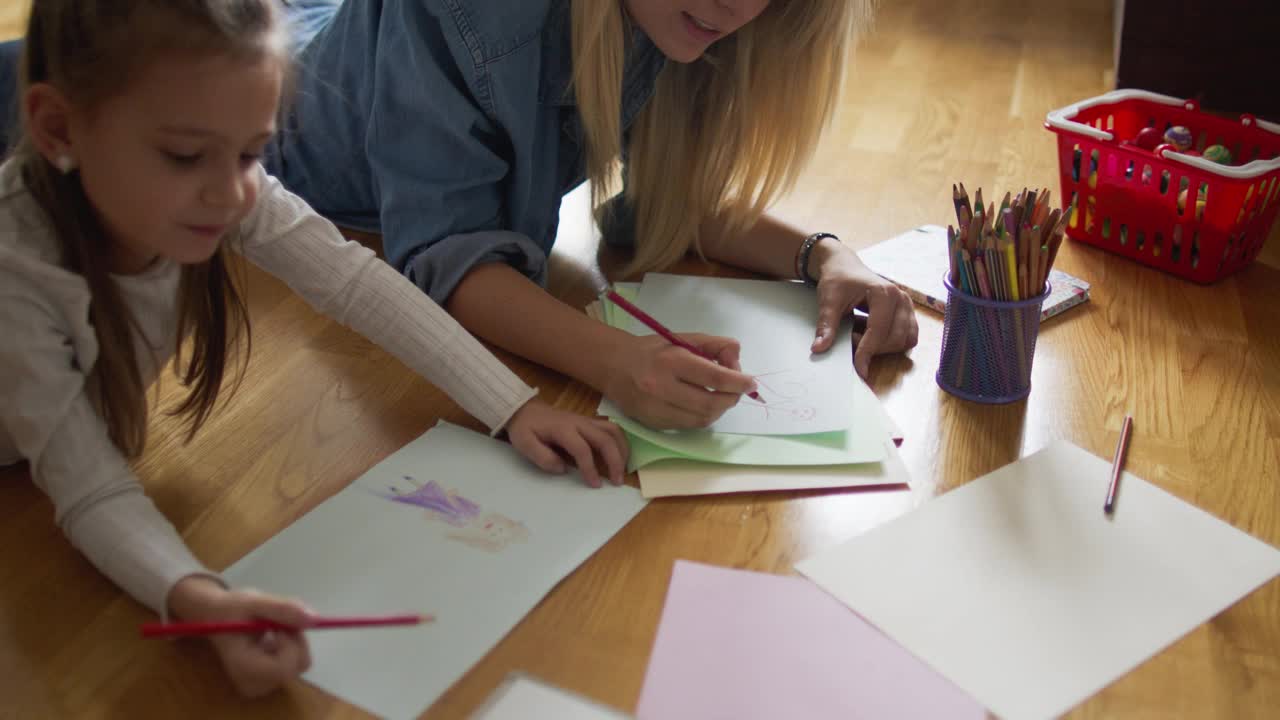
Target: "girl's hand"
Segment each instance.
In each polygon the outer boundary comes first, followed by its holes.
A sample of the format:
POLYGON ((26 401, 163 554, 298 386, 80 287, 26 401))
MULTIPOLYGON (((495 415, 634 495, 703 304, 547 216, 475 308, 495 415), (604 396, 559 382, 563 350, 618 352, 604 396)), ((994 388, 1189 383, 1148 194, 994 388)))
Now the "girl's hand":
MULTIPOLYGON (((242 633, 210 636, 210 640, 236 690, 245 697, 257 697, 268 693, 309 669, 311 662, 308 642, 300 631, 269 631, 259 634, 242 633)), ((169 605, 174 617, 190 621, 233 621, 268 620, 304 629, 312 621, 313 613, 299 602, 262 594, 249 590, 227 590, 211 578, 200 576, 189 576, 179 581, 170 592, 169 605)))
POLYGON ((865 379, 868 375, 870 361, 874 355, 906 351, 918 343, 918 326, 910 297, 898 287, 871 272, 858 258, 854 251, 834 240, 823 240, 815 247, 811 261, 817 265, 818 271, 812 275, 818 280, 817 291, 819 310, 816 334, 811 350, 816 353, 825 352, 834 344, 836 330, 844 316, 857 306, 868 313, 866 332, 859 338, 855 337, 857 348, 854 355, 854 366, 859 375, 865 379))
POLYGON ((617 486, 622 484, 630 448, 623 432, 615 423, 555 409, 535 399, 528 402, 513 415, 506 427, 511 444, 526 458, 546 472, 563 473, 567 470, 566 456, 572 459, 586 483, 593 488, 602 486, 601 474, 597 466, 597 459, 602 460, 610 482, 617 486))
POLYGON ((656 336, 632 337, 619 347, 611 366, 616 369, 603 391, 628 416, 656 429, 686 429, 707 427, 737 403, 742 395, 757 390, 754 378, 741 372, 739 362, 740 347, 735 340, 698 334, 680 334, 681 338, 717 360, 712 362, 656 336))

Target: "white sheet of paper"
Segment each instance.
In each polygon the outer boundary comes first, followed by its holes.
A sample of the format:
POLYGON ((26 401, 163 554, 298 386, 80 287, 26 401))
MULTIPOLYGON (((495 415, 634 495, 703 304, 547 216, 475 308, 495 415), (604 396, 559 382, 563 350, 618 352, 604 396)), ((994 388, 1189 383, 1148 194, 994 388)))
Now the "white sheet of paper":
POLYGON ((544 475, 503 442, 442 422, 385 460, 226 570, 224 577, 232 584, 300 598, 323 614, 374 614, 417 611, 435 614, 436 621, 419 627, 310 632, 314 664, 304 679, 350 702, 384 717, 405 718, 419 715, 513 628, 548 592, 632 519, 646 504, 633 487, 587 488, 576 477, 544 475))
POLYGON ((1068 443, 1060 442, 942 496, 910 513, 796 565, 802 572, 1006 720, 1057 717, 1280 573, 1280 552, 1129 473, 1122 477, 1113 517, 1102 511, 1111 463, 1068 443))
MULTIPOLYGON (((741 346, 740 362, 744 372, 756 376, 763 403, 745 396, 709 428, 720 433, 763 435, 812 434, 845 430, 853 424, 853 409, 849 403, 856 375, 852 362, 852 343, 847 325, 837 332, 837 343, 827 352, 816 355, 810 353, 817 316, 817 301, 814 291, 798 283, 685 276, 651 273, 644 277, 636 304, 675 333, 695 332, 736 338, 741 346)), ((646 327, 642 334, 652 334, 646 327)))
POLYGON ((910 476, 893 442, 886 441, 885 459, 881 462, 836 466, 761 466, 714 464, 687 460, 668 460, 644 466, 638 470, 641 493, 645 498, 722 494, 751 492, 905 485, 910 484, 910 476))
POLYGON ((470 720, 626 720, 632 717, 614 709, 521 673, 514 673, 496 690, 488 701, 472 716, 470 720))

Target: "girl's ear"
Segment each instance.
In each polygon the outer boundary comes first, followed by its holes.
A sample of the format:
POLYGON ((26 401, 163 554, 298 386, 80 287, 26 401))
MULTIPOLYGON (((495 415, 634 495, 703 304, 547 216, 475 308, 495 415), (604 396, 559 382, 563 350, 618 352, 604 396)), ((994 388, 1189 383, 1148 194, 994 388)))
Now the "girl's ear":
POLYGON ((48 161, 64 173, 70 172, 77 164, 72 141, 71 124, 72 107, 63 93, 52 85, 38 82, 29 88, 23 100, 24 119, 28 134, 36 150, 48 161))

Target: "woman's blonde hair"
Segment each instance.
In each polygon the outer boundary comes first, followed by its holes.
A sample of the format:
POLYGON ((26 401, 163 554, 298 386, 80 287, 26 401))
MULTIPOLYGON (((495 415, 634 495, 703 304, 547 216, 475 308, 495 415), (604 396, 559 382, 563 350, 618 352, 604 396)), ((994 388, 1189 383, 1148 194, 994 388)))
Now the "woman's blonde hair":
MULTIPOLYGON (((703 59, 687 64, 668 62, 658 78, 653 95, 631 129, 626 166, 626 200, 635 219, 636 252, 625 275, 670 266, 692 249, 701 252, 699 230, 704 221, 718 219, 727 233, 741 232, 755 223, 771 203, 793 187, 836 109, 846 67, 860 32, 870 20, 872 0, 773 0, 762 14, 732 35, 717 42, 703 59)), ((620 0, 572 0, 573 86, 587 141, 586 175, 593 185, 593 205, 599 210, 613 193, 623 141, 619 106, 629 26, 620 0)))
MULTIPOLYGON (((286 63, 283 29, 272 0, 35 0, 28 24, 22 61, 20 97, 35 83, 48 83, 59 89, 77 107, 90 112, 107 99, 123 91, 147 64, 169 56, 231 53, 248 57, 276 54, 286 63)), ((62 174, 37 152, 26 128, 13 150, 27 186, 52 223, 66 267, 84 277, 91 294, 89 317, 100 347, 88 389, 115 445, 129 458, 140 455, 145 445, 148 412, 146 394, 133 337, 137 326, 109 270, 109 241, 76 173, 62 174)), ((182 267, 178 303, 177 338, 192 334, 190 361, 183 366, 183 353, 175 353, 174 366, 189 393, 173 413, 188 418, 190 439, 216 404, 228 359, 248 336, 248 313, 241 294, 230 274, 225 245, 208 262, 182 267)))

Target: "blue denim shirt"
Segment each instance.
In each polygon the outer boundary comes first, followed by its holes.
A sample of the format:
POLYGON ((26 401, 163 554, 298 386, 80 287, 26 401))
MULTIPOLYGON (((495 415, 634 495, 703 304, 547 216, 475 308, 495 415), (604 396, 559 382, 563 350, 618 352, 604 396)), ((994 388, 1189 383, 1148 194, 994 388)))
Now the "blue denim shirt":
MULTIPOLYGON (((572 71, 568 0, 359 0, 334 5, 331 0, 295 0, 294 6, 332 5, 331 17, 300 52, 297 93, 289 115, 267 159, 268 169, 320 211, 341 225, 382 233, 386 259, 442 305, 467 272, 480 263, 505 262, 539 283, 545 283, 547 256, 555 240, 561 197, 584 180, 584 135, 570 87, 572 71)), ((637 31, 627 53, 622 94, 622 122, 628 129, 649 96, 666 59, 647 37, 637 31)))

